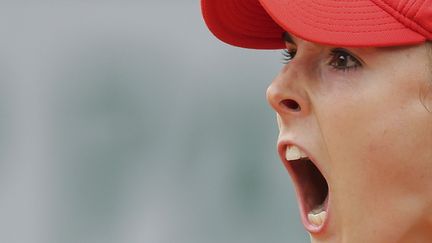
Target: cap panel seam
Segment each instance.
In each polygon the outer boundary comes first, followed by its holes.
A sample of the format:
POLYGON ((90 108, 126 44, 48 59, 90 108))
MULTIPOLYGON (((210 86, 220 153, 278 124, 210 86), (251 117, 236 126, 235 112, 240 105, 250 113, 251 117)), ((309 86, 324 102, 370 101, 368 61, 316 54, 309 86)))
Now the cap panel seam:
POLYGON ((401 10, 397 12, 401 13, 401 15, 406 16, 407 16, 408 13, 410 9, 414 4, 416 0, 408 0, 401 10))
POLYGON ((425 0, 416 0, 412 6, 410 8, 406 15, 411 18, 414 19, 414 18, 417 14, 421 8, 424 3, 425 0))
POLYGON ((416 18, 420 11, 420 8, 421 10, 424 4, 425 4, 426 0, 423 0, 423 1, 420 5, 415 14, 413 17, 413 19, 416 18))
POLYGON ((398 4, 397 4, 396 9, 398 12, 401 8, 401 3, 404 1, 402 0, 398 0, 398 4))
POLYGON ((428 31, 421 25, 415 21, 409 18, 402 14, 384 1, 378 0, 372 0, 375 4, 386 12, 396 20, 407 28, 408 28, 417 33, 425 37, 427 32, 429 36, 428 38, 431 38, 430 35, 429 31, 428 31), (388 11, 389 8, 393 10, 393 12, 395 11, 399 14, 392 13, 389 9, 388 11))
MULTIPOLYGON (((429 40, 432 39, 432 30, 429 30, 424 27, 421 23, 418 23, 418 24, 420 27, 421 28, 427 33, 428 33, 427 37, 429 40)), ((427 0, 423 0, 423 1, 419 7, 416 13, 413 17, 413 19, 415 19, 424 5, 427 0)))

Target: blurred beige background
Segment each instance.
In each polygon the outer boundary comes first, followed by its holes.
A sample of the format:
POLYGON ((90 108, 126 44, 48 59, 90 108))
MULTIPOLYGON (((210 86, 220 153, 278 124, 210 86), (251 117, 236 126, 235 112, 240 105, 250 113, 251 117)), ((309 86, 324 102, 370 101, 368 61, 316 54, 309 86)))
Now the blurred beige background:
POLYGON ((276 153, 277 131, 274 116, 265 99, 265 89, 282 66, 280 51, 253 51, 230 47, 216 40, 203 25, 198 0, 168 1, 127 1, 123 0, 95 1, 3 1, 0 10, 0 93, 0 167, 0 242, 15 243, 100 243, 218 243, 309 242, 308 238, 301 225, 291 181, 276 153))

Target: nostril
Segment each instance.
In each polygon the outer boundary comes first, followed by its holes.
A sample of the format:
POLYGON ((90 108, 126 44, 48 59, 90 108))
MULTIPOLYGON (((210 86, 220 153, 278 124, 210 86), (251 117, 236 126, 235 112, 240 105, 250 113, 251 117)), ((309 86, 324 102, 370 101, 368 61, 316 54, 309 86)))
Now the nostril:
POLYGON ((281 103, 284 107, 286 107, 291 110, 296 111, 300 111, 301 109, 300 105, 295 101, 291 99, 284 99, 286 100, 282 100, 281 103))

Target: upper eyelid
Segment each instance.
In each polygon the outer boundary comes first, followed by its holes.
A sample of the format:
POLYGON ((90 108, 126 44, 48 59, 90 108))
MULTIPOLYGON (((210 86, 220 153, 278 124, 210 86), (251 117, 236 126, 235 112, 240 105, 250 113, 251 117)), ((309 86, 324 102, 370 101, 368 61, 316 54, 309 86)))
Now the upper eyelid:
POLYGON ((292 50, 297 50, 297 48, 296 44, 287 42, 285 42, 285 48, 283 49, 292 50))
POLYGON ((282 40, 286 43, 293 44, 295 45, 296 44, 294 40, 291 35, 287 32, 284 32, 282 36, 282 40))
MULTIPOLYGON (((365 62, 355 50, 351 50, 351 48, 339 47, 327 47, 328 51, 325 51, 329 53, 329 54, 333 54, 339 51, 342 52, 344 52, 348 54, 353 58, 358 61, 361 66, 366 66, 366 64, 365 62)), ((284 50, 286 50, 290 52, 293 51, 294 51, 296 55, 298 51, 297 45, 294 43, 289 42, 285 41, 286 46, 284 50)), ((291 57, 294 58, 294 57, 295 56, 291 57)))

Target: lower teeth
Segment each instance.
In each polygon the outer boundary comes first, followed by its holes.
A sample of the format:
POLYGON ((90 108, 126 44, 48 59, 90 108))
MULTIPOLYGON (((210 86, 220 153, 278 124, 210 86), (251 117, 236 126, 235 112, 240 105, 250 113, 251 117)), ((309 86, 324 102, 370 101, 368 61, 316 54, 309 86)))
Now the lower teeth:
POLYGON ((321 212, 317 214, 313 214, 315 213, 311 212, 308 214, 308 218, 309 222, 316 226, 318 226, 322 225, 326 218, 327 214, 326 210, 321 212))
POLYGON ((326 218, 328 212, 324 211, 324 203, 316 207, 310 212, 308 214, 308 218, 309 222, 316 226, 318 226, 322 225, 326 218))

